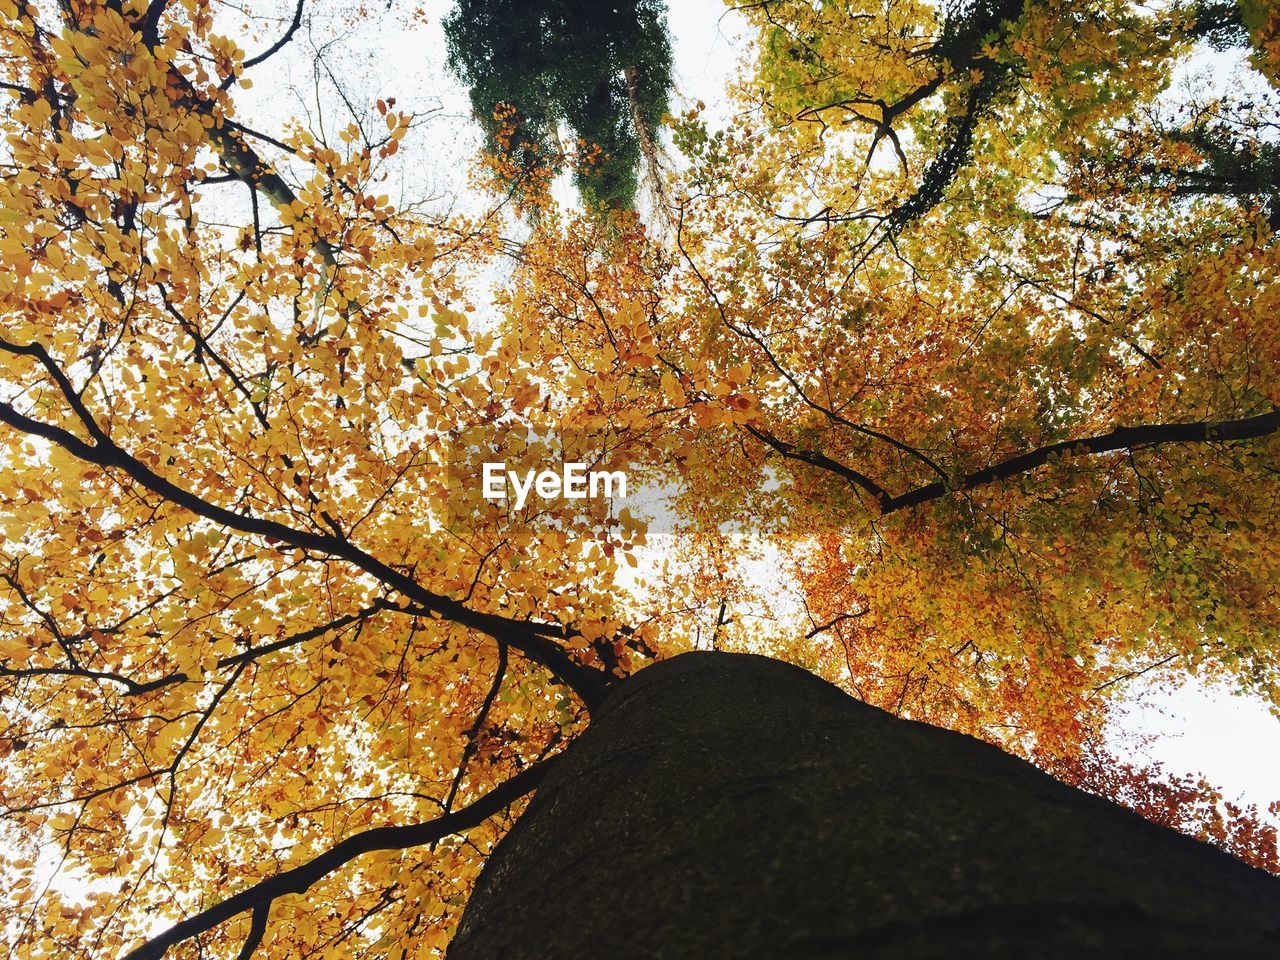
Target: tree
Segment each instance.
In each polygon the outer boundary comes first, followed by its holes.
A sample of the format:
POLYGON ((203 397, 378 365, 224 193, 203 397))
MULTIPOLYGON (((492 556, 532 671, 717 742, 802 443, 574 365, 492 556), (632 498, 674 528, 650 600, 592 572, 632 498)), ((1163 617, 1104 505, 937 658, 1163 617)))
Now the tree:
POLYGON ((445 21, 451 68, 470 89, 473 110, 486 131, 489 149, 499 157, 504 175, 522 189, 537 191, 560 165, 559 127, 564 124, 577 136, 583 156, 577 158, 575 180, 586 204, 630 209, 638 188, 638 167, 656 162, 655 140, 666 109, 671 80, 671 50, 665 24, 666 7, 660 0, 633 0, 605 5, 584 0, 504 0, 461 0, 445 21))
POLYGON ((785 957, 1023 957, 1130 956, 1145 950, 1164 956, 1265 956, 1273 947, 1280 880, 1064 785, 989 745, 933 727, 891 718, 791 665, 751 656, 692 651, 645 670, 609 699, 588 730, 558 762, 519 821, 495 849, 448 953, 452 960, 501 956, 511 958, 698 956, 785 957))
POLYGON ((1269 223, 1274 31, 1252 8, 973 4, 939 13, 930 5, 758 3, 759 59, 739 91, 743 122, 714 134, 691 114, 674 131, 690 163, 678 182, 674 243, 657 242, 627 210, 585 215, 548 208, 519 247, 501 237, 499 216, 437 217, 378 193, 413 141, 414 115, 380 99, 334 135, 296 123, 268 134, 237 113, 235 89, 297 37, 306 7, 292 5, 252 57, 228 37, 227 11, 201 0, 82 0, 50 6, 1 4, 6 178, 0 190, 0 442, 3 446, 0 576, 0 791, 12 844, 4 934, 19 956, 342 955, 438 956, 492 847, 604 703, 644 667, 701 644, 797 662, 890 712, 973 734, 1274 869, 1275 837, 1255 812, 1223 808, 1208 789, 1111 763, 1099 746, 1113 697, 1133 675, 1205 673, 1277 702, 1276 513, 1276 246, 1269 223), (562 458, 626 466, 635 483, 680 483, 680 536, 636 577, 647 525, 626 510, 602 516, 560 499, 507 508, 480 496, 481 465, 497 455, 523 466, 562 458), (1203 40, 1245 44, 1261 71, 1257 96, 1169 104, 1169 76, 1203 40), (735 563, 745 541, 723 521, 771 542, 801 591, 802 611, 750 619, 771 596, 735 563), (500 256, 516 265, 479 317, 474 305, 500 256), (55 852, 74 884, 47 886, 55 852))
MULTIPOLYGON (((1275 575, 1265 559, 1278 401, 1267 370, 1276 354, 1267 314, 1275 254, 1266 220, 1276 182, 1269 175, 1228 177, 1225 170, 1265 167, 1270 148, 1258 137, 1276 103, 1265 82, 1237 98, 1171 103, 1170 76, 1209 23, 1183 8, 1148 16, 1123 3, 1083 12, 1075 5, 1041 4, 1014 21, 1002 7, 977 4, 937 25, 930 10, 902 4, 887 21, 856 5, 771 3, 748 8, 766 29, 754 98, 761 122, 711 136, 690 120, 682 136, 694 156, 680 249, 705 297, 699 316, 723 374, 720 390, 761 410, 744 428, 757 442, 721 459, 726 476, 783 463, 792 479, 762 505, 761 517, 794 515, 794 530, 819 531, 820 547, 796 556, 824 656, 851 659, 866 699, 971 732, 1012 722, 1031 746, 1079 738, 1093 692, 1132 672, 1171 663, 1222 676, 1275 702, 1275 611, 1252 590, 1275 575), (1259 533, 1256 577, 1233 550, 1259 533)), ((702 363, 687 346, 681 366, 702 363)))

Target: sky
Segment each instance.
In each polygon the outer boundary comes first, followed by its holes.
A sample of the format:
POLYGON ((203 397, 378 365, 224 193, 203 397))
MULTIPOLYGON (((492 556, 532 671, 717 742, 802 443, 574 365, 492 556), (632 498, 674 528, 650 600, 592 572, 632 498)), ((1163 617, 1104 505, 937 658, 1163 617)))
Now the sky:
MULTIPOLYGON (((373 4, 367 18, 352 18, 346 5, 314 4, 314 18, 291 52, 252 72, 254 87, 238 96, 244 115, 268 129, 286 115, 304 113, 309 121, 341 127, 347 119, 317 109, 311 51, 320 46, 329 65, 358 103, 395 95, 398 107, 425 114, 425 121, 405 144, 401 157, 431 157, 431 163, 400 167, 389 187, 406 198, 425 198, 443 208, 455 209, 468 203, 468 170, 480 140, 465 91, 448 73, 441 22, 453 4, 447 0, 430 0, 421 21, 407 22, 373 4)), ((1202 773, 1229 798, 1265 806, 1280 797, 1280 722, 1262 703, 1192 679, 1173 689, 1136 681, 1127 692, 1127 705, 1113 731, 1112 746, 1137 762, 1159 761, 1170 774, 1202 773)), ((750 47, 744 19, 719 0, 668 0, 675 69, 673 112, 698 99, 706 103, 705 118, 714 126, 733 122, 723 91, 750 47)), ((1206 55, 1192 66, 1210 87, 1226 82, 1228 70, 1220 55, 1206 55)), ((267 36, 244 44, 251 55, 275 37, 267 36)), ((567 177, 558 193, 563 200, 573 200, 567 177)), ((292 11, 292 1, 279 4, 282 12, 292 11)))

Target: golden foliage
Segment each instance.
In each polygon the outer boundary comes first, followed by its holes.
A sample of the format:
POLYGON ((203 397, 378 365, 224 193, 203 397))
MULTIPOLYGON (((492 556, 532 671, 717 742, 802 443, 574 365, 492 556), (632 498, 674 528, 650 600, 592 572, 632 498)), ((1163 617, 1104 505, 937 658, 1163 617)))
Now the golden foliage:
MULTIPOLYGON (((650 660, 700 644, 768 652, 802 663, 880 707, 983 736, 1182 827, 1213 821, 1216 799, 1188 782, 1153 795, 1141 771, 1085 767, 1114 695, 1136 674, 1210 675, 1280 705, 1277 474, 1280 273, 1269 196, 1254 176, 1271 148, 1252 123, 1269 109, 1216 100, 1165 116, 1168 80, 1196 47, 1195 18, 1123 4, 978 5, 968 19, 947 24, 932 4, 759 4, 760 58, 738 92, 742 123, 712 134, 693 113, 674 126, 689 165, 675 184, 675 242, 657 242, 633 214, 583 218, 536 197, 537 227, 517 251, 502 239, 500 216, 433 218, 382 193, 380 178, 415 122, 391 100, 377 102, 377 140, 354 123, 328 139, 298 123, 269 136, 239 120, 233 93, 248 63, 207 1, 0 3, 3 181, 0 185, 0 753, 11 893, 0 915, 8 946, 20 956, 117 956, 182 916, 208 920, 173 935, 174 955, 236 956, 246 938, 265 956, 439 956, 480 866, 546 762, 580 729, 608 686, 650 660), (482 501, 470 485, 495 451, 534 462, 568 454, 625 464, 637 483, 678 486, 679 536, 658 543, 629 511, 600 517, 551 502, 515 511, 482 501), (785 572, 801 599, 789 610, 742 553, 785 572), (517 264, 483 311, 484 278, 511 252, 517 264), (271 895, 216 916, 216 901, 269 888, 271 895), (371 828, 428 825, 378 847, 371 828), (235 223, 223 190, 253 199, 235 223)), ((1209 832, 1274 868, 1274 837, 1232 812, 1209 832)), ((1270 71, 1271 23, 1249 21, 1260 70, 1270 71)))

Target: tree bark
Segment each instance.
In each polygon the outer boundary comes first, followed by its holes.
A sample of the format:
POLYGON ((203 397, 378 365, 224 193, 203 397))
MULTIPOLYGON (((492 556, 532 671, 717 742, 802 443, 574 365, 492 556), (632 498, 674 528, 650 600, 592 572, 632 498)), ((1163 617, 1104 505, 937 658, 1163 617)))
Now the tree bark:
POLYGON ((1066 786, 1027 763, 972 738, 901 719, 857 701, 801 669, 758 656, 692 652, 652 666, 616 689, 562 758, 483 870, 449 953, 450 960, 652 960, 656 958, 875 958, 1280 957, 1280 881, 1203 843, 1154 825, 1111 803, 1066 786))

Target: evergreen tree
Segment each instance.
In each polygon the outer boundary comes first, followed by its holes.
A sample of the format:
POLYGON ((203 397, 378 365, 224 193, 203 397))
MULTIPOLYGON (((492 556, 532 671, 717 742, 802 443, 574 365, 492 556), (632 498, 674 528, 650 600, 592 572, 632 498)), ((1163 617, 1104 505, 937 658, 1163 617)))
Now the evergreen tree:
POLYGON ((501 157, 522 188, 559 168, 557 135, 562 124, 577 137, 584 148, 584 158, 574 179, 587 205, 629 208, 634 202, 645 141, 652 142, 666 108, 671 69, 671 53, 663 0, 619 0, 613 4, 581 0, 461 0, 445 23, 451 69, 470 87, 474 112, 487 131, 488 148, 501 157))

